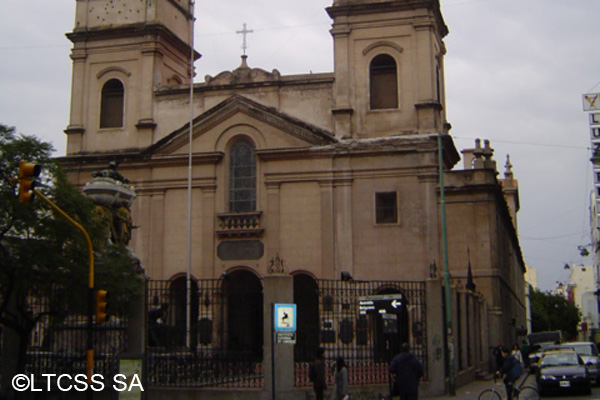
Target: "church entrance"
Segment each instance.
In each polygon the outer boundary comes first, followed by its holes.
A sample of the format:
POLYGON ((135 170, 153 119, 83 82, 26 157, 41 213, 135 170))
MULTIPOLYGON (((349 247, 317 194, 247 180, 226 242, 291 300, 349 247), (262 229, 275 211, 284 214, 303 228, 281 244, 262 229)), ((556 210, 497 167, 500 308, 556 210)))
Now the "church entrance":
POLYGON ((377 295, 402 295, 403 300, 399 306, 395 308, 393 313, 378 313, 373 315, 374 331, 374 353, 376 361, 389 362, 393 357, 399 353, 402 343, 408 343, 409 339, 409 324, 407 312, 406 296, 403 295, 401 291, 396 288, 385 288, 377 291, 377 295))
POLYGON ((307 274, 296 274, 293 279, 294 289, 294 302, 297 306, 297 336, 296 343, 294 347, 294 359, 296 362, 311 361, 314 357, 319 346, 319 289, 316 280, 307 274))
POLYGON ((228 352, 237 353, 254 361, 261 361, 263 357, 263 297, 261 280, 253 273, 246 270, 237 270, 228 274, 223 282, 224 298, 226 305, 226 311, 224 318, 226 324, 225 329, 226 347, 228 352))

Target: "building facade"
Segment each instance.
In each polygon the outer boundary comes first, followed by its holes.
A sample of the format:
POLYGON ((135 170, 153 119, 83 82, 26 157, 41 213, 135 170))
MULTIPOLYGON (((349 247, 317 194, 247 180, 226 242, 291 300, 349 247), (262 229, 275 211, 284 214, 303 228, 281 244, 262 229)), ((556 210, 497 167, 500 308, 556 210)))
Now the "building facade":
MULTIPOLYGON (((90 173, 104 168, 110 160, 119 162, 119 171, 133 183, 138 196, 131 209, 135 228, 130 244, 151 279, 168 281, 172 292, 184 292, 187 257, 188 198, 191 203, 191 273, 194 281, 215 280, 226 290, 220 311, 209 311, 209 297, 198 282, 194 318, 198 321, 192 342, 199 346, 218 345, 231 351, 254 352, 268 375, 269 302, 285 300, 299 304, 299 318, 308 328, 298 334, 298 345, 306 346, 290 356, 300 363, 320 344, 333 351, 359 345, 361 328, 374 344, 365 357, 376 363, 380 349, 395 350, 386 337, 389 324, 395 342, 406 341, 428 361, 428 391, 444 391, 443 345, 446 331, 442 321, 440 279, 443 262, 438 151, 440 147, 445 178, 449 268, 452 275, 454 328, 451 339, 456 351, 455 368, 465 380, 488 368, 489 347, 497 342, 513 343, 526 324, 523 274, 525 270, 517 234, 518 189, 509 166, 500 180, 489 143, 476 143, 463 170, 452 170, 461 158, 449 134, 444 87, 444 38, 448 33, 438 0, 335 0, 326 10, 332 20, 334 72, 293 76, 251 67, 245 55, 238 67, 193 84, 190 131, 190 54, 191 14, 187 0, 128 1, 78 0, 74 30, 67 35, 72 42, 73 77, 71 110, 66 155, 60 159, 72 182, 81 186, 90 181, 90 173), (421 282, 427 301, 398 313, 391 325, 379 316, 360 320, 357 296, 339 302, 339 322, 327 293, 346 294, 350 283, 373 282, 361 295, 409 295, 408 282, 421 282), (338 281, 343 289, 324 289, 338 281), (469 273, 475 286, 465 287, 469 273), (345 326, 356 334, 342 335, 345 326), (260 295, 234 296, 246 292, 260 295)), ((175 327, 181 326, 184 317, 180 308, 164 320, 175 327)), ((291 374, 294 381, 277 385, 302 387, 298 366, 291 374)), ((157 294, 155 306, 164 301, 157 294)), ((345 353, 353 358, 360 351, 345 353)))

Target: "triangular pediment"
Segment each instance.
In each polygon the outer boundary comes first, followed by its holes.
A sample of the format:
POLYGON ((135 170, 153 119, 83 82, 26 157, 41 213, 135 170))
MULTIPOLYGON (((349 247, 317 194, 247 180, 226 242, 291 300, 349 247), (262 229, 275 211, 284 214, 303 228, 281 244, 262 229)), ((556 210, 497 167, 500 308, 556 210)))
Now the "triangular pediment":
MULTIPOLYGON (((253 121, 270 127, 280 135, 288 136, 291 147, 298 146, 316 146, 332 144, 337 141, 332 133, 284 113, 279 112, 275 108, 266 106, 245 97, 236 94, 200 115, 193 120, 193 140, 195 141, 206 133, 221 125, 226 126, 228 121, 243 114, 250 125, 253 121)), ((147 152, 154 154, 172 154, 187 146, 189 139, 189 122, 148 148, 147 152)), ((203 151, 215 150, 208 144, 204 144, 203 151)))

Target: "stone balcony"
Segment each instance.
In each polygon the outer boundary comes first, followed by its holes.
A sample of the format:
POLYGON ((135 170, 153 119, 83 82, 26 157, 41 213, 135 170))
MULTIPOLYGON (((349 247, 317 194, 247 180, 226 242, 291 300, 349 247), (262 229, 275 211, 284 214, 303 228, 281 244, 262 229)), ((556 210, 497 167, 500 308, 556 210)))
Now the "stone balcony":
POLYGON ((218 227, 216 231, 217 235, 221 237, 257 237, 263 234, 264 228, 261 227, 260 220, 263 211, 252 211, 250 212, 235 212, 219 213, 217 214, 218 222, 218 227))

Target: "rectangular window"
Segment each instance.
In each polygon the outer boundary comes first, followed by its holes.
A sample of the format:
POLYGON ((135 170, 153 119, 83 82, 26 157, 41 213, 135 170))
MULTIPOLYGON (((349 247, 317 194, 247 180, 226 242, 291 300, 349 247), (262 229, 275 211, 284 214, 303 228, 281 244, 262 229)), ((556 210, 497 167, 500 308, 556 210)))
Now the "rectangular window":
POLYGON ((397 192, 379 192, 375 194, 376 222, 377 224, 398 223, 398 217, 397 192))

